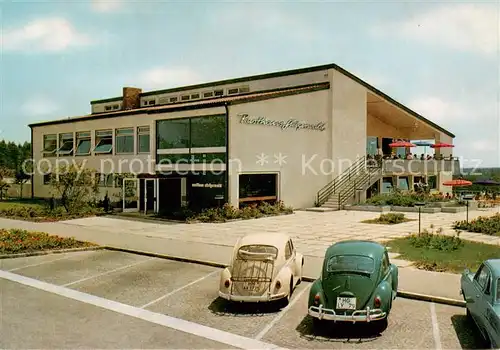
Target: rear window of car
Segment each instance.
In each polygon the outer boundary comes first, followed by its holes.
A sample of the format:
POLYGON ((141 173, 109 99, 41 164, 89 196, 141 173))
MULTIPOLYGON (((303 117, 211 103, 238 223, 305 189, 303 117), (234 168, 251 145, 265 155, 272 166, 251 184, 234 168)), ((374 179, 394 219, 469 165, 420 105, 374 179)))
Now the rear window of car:
POLYGON ((238 257, 241 259, 250 260, 276 259, 278 254, 278 250, 275 246, 267 245, 246 245, 239 248, 238 253, 238 257))
POLYGON ((373 259, 369 257, 360 255, 337 255, 331 257, 327 262, 326 268, 327 272, 341 272, 339 271, 354 272, 373 273, 375 268, 375 263, 373 259))

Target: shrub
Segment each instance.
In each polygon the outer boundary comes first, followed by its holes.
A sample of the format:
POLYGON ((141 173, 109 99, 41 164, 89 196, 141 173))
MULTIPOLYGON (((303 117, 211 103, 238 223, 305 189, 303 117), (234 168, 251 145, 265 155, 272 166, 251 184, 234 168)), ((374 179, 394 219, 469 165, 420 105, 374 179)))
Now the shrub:
POLYGON ((449 201, 449 199, 445 199, 428 194, 424 193, 410 192, 393 191, 393 192, 385 194, 379 194, 367 199, 366 204, 369 204, 379 206, 395 206, 410 207, 415 206, 416 203, 421 202, 438 202, 449 201))
POLYGON ((47 205, 29 205, 13 203, 4 208, 0 208, 0 217, 6 217, 25 220, 46 221, 51 221, 64 220, 98 215, 103 213, 103 209, 93 207, 90 205, 83 205, 73 211, 74 212, 69 213, 61 207, 57 207, 52 209, 47 205))
POLYGON ((9 254, 47 250, 65 249, 83 247, 89 247, 94 245, 90 243, 78 241, 73 238, 65 238, 44 233, 13 229, 11 230, 0 229, 0 254, 9 254))
POLYGON ((429 231, 426 229, 420 233, 408 236, 409 243, 416 248, 422 248, 435 250, 442 251, 454 251, 462 247, 465 243, 459 238, 459 233, 455 236, 442 235, 442 229, 438 229, 436 233, 433 231, 429 231))
POLYGON ((401 223, 406 221, 405 214, 401 213, 389 213, 385 214, 381 214, 379 218, 377 219, 380 223, 395 224, 401 223))
POLYGON ((468 222, 464 220, 455 222, 453 226, 456 229, 458 229, 476 233, 480 233, 490 235, 496 235, 500 234, 500 214, 495 214, 494 216, 488 217, 481 216, 468 222))
POLYGON ((239 219, 246 219, 259 218, 265 216, 293 213, 293 208, 284 205, 281 201, 274 204, 270 204, 265 202, 258 204, 251 204, 240 209, 227 204, 219 208, 212 208, 203 210, 200 214, 194 214, 188 218, 188 221, 213 222, 224 222, 228 220, 239 219))

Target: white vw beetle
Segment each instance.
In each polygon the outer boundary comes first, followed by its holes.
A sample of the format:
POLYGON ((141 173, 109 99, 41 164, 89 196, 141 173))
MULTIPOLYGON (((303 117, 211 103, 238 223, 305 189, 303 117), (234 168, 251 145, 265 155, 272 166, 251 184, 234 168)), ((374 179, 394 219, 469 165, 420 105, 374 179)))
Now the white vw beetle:
POLYGON ((301 281, 304 261, 303 255, 297 252, 290 237, 284 234, 276 233, 262 233, 247 235, 239 239, 234 248, 230 265, 222 271, 220 281, 219 296, 230 301, 249 302, 265 302, 277 300, 281 300, 287 305, 294 289, 301 281))

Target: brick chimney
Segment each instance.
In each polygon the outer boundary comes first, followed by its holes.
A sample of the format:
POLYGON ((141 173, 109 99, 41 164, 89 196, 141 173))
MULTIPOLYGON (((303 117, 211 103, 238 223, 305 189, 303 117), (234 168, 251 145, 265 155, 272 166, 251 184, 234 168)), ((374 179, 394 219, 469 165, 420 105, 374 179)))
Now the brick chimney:
POLYGON ((123 87, 123 104, 122 109, 125 110, 135 109, 140 107, 140 94, 142 93, 142 89, 138 88, 130 87, 123 87))

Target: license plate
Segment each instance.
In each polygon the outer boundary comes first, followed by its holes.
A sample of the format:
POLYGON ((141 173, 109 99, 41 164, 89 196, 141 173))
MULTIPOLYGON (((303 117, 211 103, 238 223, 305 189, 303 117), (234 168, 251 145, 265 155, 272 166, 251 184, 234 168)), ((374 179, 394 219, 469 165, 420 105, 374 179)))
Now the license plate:
POLYGON ((247 291, 256 291, 258 288, 258 284, 255 282, 245 282, 243 285, 243 289, 247 291))
POLYGON ((345 310, 355 310, 356 308, 356 298, 344 297, 338 297, 337 300, 336 308, 338 309, 345 310))

